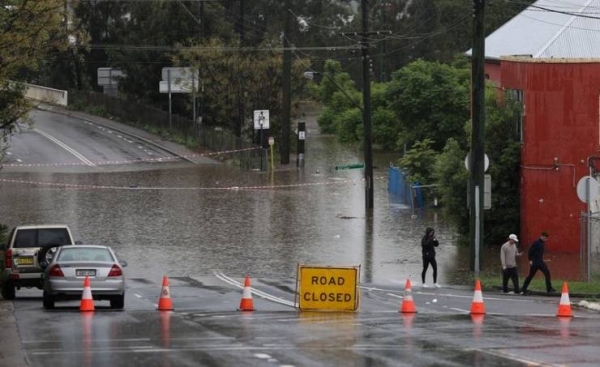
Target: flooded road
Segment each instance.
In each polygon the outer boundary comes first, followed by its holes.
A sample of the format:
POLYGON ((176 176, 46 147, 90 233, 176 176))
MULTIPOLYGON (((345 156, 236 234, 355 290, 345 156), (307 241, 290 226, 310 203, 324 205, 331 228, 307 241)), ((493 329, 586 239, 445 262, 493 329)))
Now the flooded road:
POLYGON ((295 277, 297 264, 332 265, 360 265, 362 281, 384 283, 388 282, 403 283, 409 275, 418 280, 421 268, 420 239, 427 225, 436 228, 441 244, 438 253, 441 283, 445 282, 444 269, 451 266, 455 251, 453 243, 454 233, 435 209, 420 214, 392 200, 387 193, 387 171, 391 157, 375 155, 375 207, 372 218, 365 215, 363 170, 335 170, 335 166, 363 162, 362 151, 335 142, 335 137, 319 135, 315 125, 308 124, 305 169, 295 169, 295 161, 272 172, 245 171, 224 164, 196 165, 185 162, 131 164, 121 166, 60 168, 52 172, 47 169, 2 169, 0 178, 33 182, 69 184, 78 186, 57 186, 0 182, 0 221, 10 226, 28 223, 66 223, 83 243, 108 244, 129 263, 128 272, 131 277, 159 279, 165 274, 172 276, 200 276, 216 270, 239 276, 246 274, 275 278, 295 277))

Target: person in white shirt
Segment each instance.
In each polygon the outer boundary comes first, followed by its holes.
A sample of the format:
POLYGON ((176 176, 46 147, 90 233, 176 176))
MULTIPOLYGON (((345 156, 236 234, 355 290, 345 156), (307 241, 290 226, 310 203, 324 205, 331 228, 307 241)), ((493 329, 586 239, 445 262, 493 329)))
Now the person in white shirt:
POLYGON ((508 241, 501 246, 500 256, 503 273, 503 293, 513 293, 508 291, 508 280, 511 279, 514 287, 514 293, 519 293, 519 286, 518 271, 516 261, 516 257, 522 254, 518 251, 516 243, 520 242, 515 234, 509 234, 508 241))

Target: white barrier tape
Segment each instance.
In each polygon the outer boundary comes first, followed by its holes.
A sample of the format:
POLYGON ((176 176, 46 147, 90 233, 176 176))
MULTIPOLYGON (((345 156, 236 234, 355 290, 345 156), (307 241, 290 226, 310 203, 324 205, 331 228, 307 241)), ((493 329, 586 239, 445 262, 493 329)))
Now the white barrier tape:
POLYGON ((90 185, 47 182, 33 181, 6 179, 0 179, 0 182, 15 184, 21 184, 41 186, 47 186, 70 189, 100 189, 104 190, 108 189, 113 190, 212 190, 229 191, 264 190, 290 188, 317 186, 332 185, 362 182, 365 179, 341 180, 322 182, 298 184, 280 185, 256 186, 245 186, 215 187, 149 187, 127 186, 90 185))
POLYGON ((92 162, 86 163, 82 162, 62 163, 14 163, 0 164, 4 167, 47 167, 70 166, 82 166, 86 165, 88 166, 95 165, 99 166, 132 164, 141 163, 159 163, 187 158, 202 157, 206 157, 215 155, 228 154, 258 149, 260 148, 249 148, 234 150, 223 151, 201 154, 193 154, 169 157, 151 158, 142 158, 131 160, 110 161, 92 162))

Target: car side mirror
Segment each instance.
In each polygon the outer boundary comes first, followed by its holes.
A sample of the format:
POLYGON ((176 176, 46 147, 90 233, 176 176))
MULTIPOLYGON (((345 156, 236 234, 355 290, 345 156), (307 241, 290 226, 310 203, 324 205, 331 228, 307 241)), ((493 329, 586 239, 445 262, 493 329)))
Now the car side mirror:
POLYGON ((127 267, 127 262, 123 260, 119 260, 120 265, 123 267, 127 267))

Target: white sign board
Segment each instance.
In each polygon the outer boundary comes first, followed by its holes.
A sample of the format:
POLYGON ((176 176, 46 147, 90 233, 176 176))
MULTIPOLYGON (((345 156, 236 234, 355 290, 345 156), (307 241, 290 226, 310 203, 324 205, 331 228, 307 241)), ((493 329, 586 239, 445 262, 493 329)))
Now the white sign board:
POLYGON ((589 200, 591 201, 595 200, 599 193, 599 184, 597 180, 590 176, 583 176, 579 181, 577 185, 577 194, 579 199, 584 203, 588 203, 588 180, 589 182, 589 200))
POLYGON ((98 68, 97 71, 98 86, 114 86, 118 85, 119 79, 125 77, 125 73, 121 70, 115 68, 106 67, 102 68, 98 68))
POLYGON ((305 131, 300 131, 298 134, 298 139, 301 140, 305 140, 305 131))
POLYGON ((257 129, 269 129, 269 110, 254 110, 254 128, 257 129))
POLYGON ((169 81, 169 77, 171 81, 178 79, 186 79, 190 80, 194 79, 198 80, 199 76, 198 71, 193 72, 191 67, 166 67, 162 69, 161 76, 163 81, 169 81))
POLYGON ((176 80, 175 82, 171 81, 170 91, 169 88, 169 83, 166 81, 159 81, 159 87, 160 93, 192 93, 193 88, 192 87, 191 81, 176 80))

